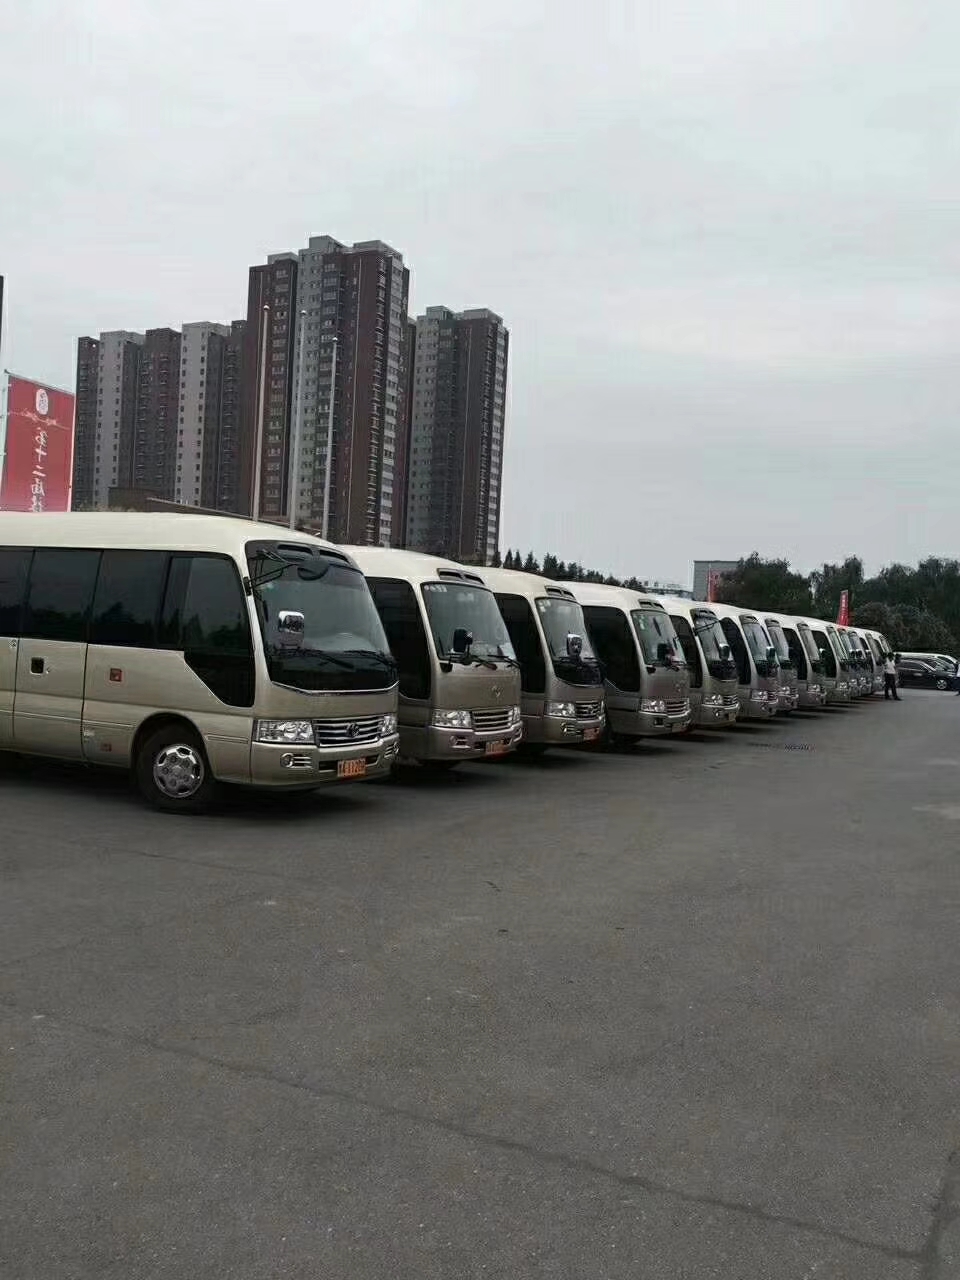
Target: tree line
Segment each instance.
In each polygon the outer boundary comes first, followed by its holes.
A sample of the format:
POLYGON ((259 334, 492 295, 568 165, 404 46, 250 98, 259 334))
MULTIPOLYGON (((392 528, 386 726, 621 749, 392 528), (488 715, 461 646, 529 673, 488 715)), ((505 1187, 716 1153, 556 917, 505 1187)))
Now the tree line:
POLYGON ((897 650, 941 652, 955 656, 960 648, 956 637, 960 636, 960 560, 930 557, 914 566, 892 564, 871 578, 865 578, 862 560, 854 555, 837 564, 825 564, 808 575, 794 572, 786 559, 764 559, 756 552, 738 562, 736 569, 721 576, 715 599, 747 608, 833 620, 837 619, 842 591, 849 591, 851 623, 882 632, 897 650))
POLYGON ((598 583, 615 586, 621 586, 636 590, 647 590, 647 584, 635 577, 621 579, 598 570, 587 568, 575 561, 565 562, 551 553, 544 554, 542 561, 530 550, 525 556, 519 551, 508 550, 501 560, 498 552, 492 566, 519 570, 540 575, 553 581, 569 581, 598 583))

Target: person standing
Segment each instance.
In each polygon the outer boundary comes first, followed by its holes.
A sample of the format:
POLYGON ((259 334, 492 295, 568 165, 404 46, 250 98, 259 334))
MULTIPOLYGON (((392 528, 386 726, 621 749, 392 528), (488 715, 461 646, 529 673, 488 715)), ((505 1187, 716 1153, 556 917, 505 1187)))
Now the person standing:
POLYGON ((884 699, 888 701, 892 693, 893 700, 899 700, 897 681, 897 669, 895 663, 895 655, 887 653, 885 659, 883 670, 884 678, 884 699))
POLYGON ((956 682, 957 690, 957 696, 960 696, 960 660, 958 660, 956 669, 954 674, 956 682))

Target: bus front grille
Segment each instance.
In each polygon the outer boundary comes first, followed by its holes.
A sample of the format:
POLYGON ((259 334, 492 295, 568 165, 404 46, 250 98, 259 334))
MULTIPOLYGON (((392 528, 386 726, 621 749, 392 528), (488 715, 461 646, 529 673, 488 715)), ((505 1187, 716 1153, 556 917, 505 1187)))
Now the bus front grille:
POLYGON ((377 741, 382 735, 383 716, 373 715, 353 718, 323 719, 313 721, 316 745, 320 747, 345 747, 368 744, 377 741))
POLYGON ((599 700, 588 702, 579 702, 575 703, 575 708, 576 718, 582 720, 588 720, 597 719, 601 716, 602 702, 599 700))
POLYGON ((674 700, 665 702, 667 714, 673 716, 686 714, 689 710, 690 705, 688 700, 674 700))
POLYGON ((473 710, 471 713, 475 732, 506 732, 510 726, 510 710, 506 707, 480 710, 473 710))
POLYGON ((739 707, 739 697, 735 694, 723 694, 723 706, 731 709, 739 707))

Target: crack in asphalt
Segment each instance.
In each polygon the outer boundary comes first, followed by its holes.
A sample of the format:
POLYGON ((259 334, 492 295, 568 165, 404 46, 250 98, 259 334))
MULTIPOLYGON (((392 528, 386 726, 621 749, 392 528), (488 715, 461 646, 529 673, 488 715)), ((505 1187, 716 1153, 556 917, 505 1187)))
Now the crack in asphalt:
MULTIPOLYGON (((893 1260, 919 1262, 927 1269, 930 1249, 936 1250, 945 1221, 944 1206, 948 1198, 942 1187, 932 1227, 922 1251, 913 1251, 867 1239, 794 1216, 772 1212, 760 1206, 686 1190, 640 1174, 626 1174, 584 1157, 536 1147, 531 1143, 462 1126, 448 1120, 330 1086, 321 1085, 251 1064, 238 1062, 153 1037, 133 1034, 45 1012, 46 1022, 120 1043, 211 1066, 232 1074, 300 1092, 315 1098, 331 1100, 420 1127, 433 1129, 492 1148, 516 1154, 581 1175, 589 1175, 692 1206, 720 1210, 774 1226, 781 1226, 852 1246, 893 1260)), ((0 997, 0 1006, 24 1017, 35 1017, 38 1011, 24 1009, 19 1003, 0 997)), ((938 1280, 936 1270, 924 1269, 920 1280, 938 1280)), ((960 1165, 952 1171, 960 1183, 960 1165)))

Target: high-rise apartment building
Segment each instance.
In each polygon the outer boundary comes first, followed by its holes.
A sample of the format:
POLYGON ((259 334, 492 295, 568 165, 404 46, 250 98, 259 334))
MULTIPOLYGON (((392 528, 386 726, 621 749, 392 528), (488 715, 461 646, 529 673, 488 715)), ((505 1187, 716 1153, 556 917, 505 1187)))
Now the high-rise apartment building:
POLYGON ((501 498, 501 481, 509 336, 501 317, 486 309, 455 312, 443 307, 431 307, 417 320, 412 391, 405 542, 408 547, 470 563, 490 564, 498 548, 501 498))
POLYGON ((133 460, 132 488, 147 490, 165 499, 175 500, 177 475, 180 464, 177 435, 180 398, 180 374, 181 336, 175 329, 159 328, 146 331, 141 350, 137 395, 137 410, 133 460))
POLYGON ((199 322, 182 325, 178 374, 178 414, 176 471, 172 496, 175 501, 188 505, 201 505, 204 478, 203 471, 205 444, 218 433, 224 345, 230 327, 224 325, 199 322))
POLYGON ((78 370, 77 385, 78 407, 75 436, 73 504, 75 508, 85 507, 106 508, 111 487, 131 483, 137 412, 137 398, 141 350, 145 335, 127 331, 102 332, 99 339, 82 338, 78 347, 78 370), (94 351, 96 355, 96 389, 92 388, 94 351))
POLYGON ((242 488, 241 465, 241 443, 243 396, 243 365, 246 321, 235 321, 230 326, 224 338, 210 340, 220 364, 219 383, 219 409, 212 427, 208 424, 204 431, 202 444, 203 458, 200 505, 207 508, 230 512, 247 511, 248 505, 242 488))
POLYGON ((78 342, 72 502, 74 509, 88 509, 94 504, 94 481, 96 442, 97 438, 100 340, 90 337, 81 337, 78 342))
POLYGON ((300 252, 296 304, 297 329, 294 356, 292 422, 299 425, 298 475, 294 484, 297 523, 322 531, 325 500, 328 505, 328 535, 333 541, 384 546, 401 539, 399 492, 404 484, 402 437, 405 420, 405 352, 409 275, 400 253, 378 240, 347 246, 328 236, 317 236, 300 252), (303 358, 302 389, 297 386, 301 349, 303 358), (332 451, 328 458, 327 441, 332 428, 332 451))
POLYGON ((290 437, 290 421, 294 371, 294 346, 298 261, 295 253, 270 254, 267 263, 249 268, 247 317, 244 332, 242 410, 240 445, 241 500, 243 513, 278 519, 286 515, 290 437), (263 421, 259 476, 255 455, 263 392, 263 421), (256 512, 254 491, 259 481, 259 504, 256 512))
POLYGON ((222 510, 243 512, 240 461, 244 321, 230 326, 201 322, 184 325, 182 334, 169 328, 150 329, 144 334, 119 331, 79 339, 77 366, 77 405, 73 481, 73 508, 108 508, 111 489, 136 490, 189 506, 203 505, 222 510))

